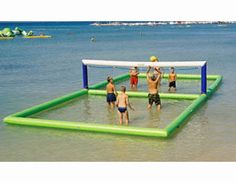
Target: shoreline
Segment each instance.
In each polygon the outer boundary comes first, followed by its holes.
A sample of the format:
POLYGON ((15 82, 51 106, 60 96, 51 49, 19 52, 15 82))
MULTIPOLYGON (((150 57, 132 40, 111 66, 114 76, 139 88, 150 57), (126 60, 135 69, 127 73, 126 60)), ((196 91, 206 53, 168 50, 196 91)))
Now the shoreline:
POLYGON ((232 21, 157 21, 139 22, 129 22, 116 21, 112 22, 98 22, 92 23, 89 25, 96 26, 151 26, 168 25, 191 25, 196 24, 194 25, 207 24, 212 24, 221 25, 232 24, 236 23, 236 22, 232 21))

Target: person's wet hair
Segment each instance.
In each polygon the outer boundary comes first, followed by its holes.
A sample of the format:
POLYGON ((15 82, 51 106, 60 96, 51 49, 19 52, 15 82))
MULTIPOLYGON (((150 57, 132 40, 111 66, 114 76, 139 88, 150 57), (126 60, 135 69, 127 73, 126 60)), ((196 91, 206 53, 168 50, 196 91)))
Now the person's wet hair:
POLYGON ((122 92, 126 92, 126 87, 125 86, 121 86, 121 90, 122 92))
POLYGON ((152 75, 151 78, 154 82, 156 80, 156 76, 154 75, 152 75))
POLYGON ((110 76, 109 77, 108 75, 107 80, 109 83, 112 79, 112 77, 110 76))

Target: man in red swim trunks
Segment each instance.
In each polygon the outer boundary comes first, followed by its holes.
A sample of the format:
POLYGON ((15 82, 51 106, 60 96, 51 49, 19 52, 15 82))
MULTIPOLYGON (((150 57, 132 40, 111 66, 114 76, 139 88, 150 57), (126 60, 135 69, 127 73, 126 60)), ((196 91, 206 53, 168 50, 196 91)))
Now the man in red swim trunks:
POLYGON ((130 88, 133 89, 137 89, 138 80, 138 76, 139 72, 138 71, 138 67, 133 67, 135 68, 131 68, 130 71, 130 88))

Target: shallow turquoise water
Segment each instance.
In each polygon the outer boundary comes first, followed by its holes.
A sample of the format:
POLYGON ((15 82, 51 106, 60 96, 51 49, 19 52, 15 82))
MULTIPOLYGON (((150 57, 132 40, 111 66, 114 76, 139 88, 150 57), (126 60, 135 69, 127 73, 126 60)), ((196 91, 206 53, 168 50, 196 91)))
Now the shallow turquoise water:
MULTIPOLYGON (((119 124, 117 109, 111 109, 107 107, 104 96, 85 95, 80 98, 73 101, 64 105, 56 107, 50 110, 33 115, 31 117, 43 119, 49 119, 67 121, 88 122, 92 123, 109 124, 119 124)), ((135 111, 129 111, 129 115, 130 121, 129 126, 143 127, 154 128, 164 128, 182 112, 185 108, 191 104, 191 101, 187 101, 185 100, 181 101, 177 100, 162 100, 163 106, 161 112, 157 112, 155 107, 153 106, 152 110, 147 110, 147 99, 137 98, 133 98, 129 100, 131 104, 135 109, 135 111)))
MULTIPOLYGON (((172 138, 167 140, 159 139, 90 133, 42 128, 26 127, 7 125, 0 122, 0 161, 7 161, 140 161, 235 161, 235 138, 235 114, 236 105, 234 73, 236 53, 236 25, 229 25, 225 27, 218 27, 214 25, 194 25, 189 28, 182 28, 175 26, 143 27, 94 27, 86 24, 74 23, 64 24, 42 23, 38 25, 32 24, 22 24, 22 28, 53 35, 52 39, 39 40, 41 39, 27 40, 18 38, 14 40, 0 42, 0 118, 34 105, 41 103, 62 95, 81 89, 82 82, 81 73, 81 58, 128 60, 147 60, 150 55, 158 55, 161 60, 208 60, 208 73, 213 74, 222 74, 224 78, 221 86, 205 105, 194 115, 190 118, 184 127, 180 129, 172 138), (93 43, 89 41, 91 36, 95 36, 97 41, 93 43)), ((108 74, 117 75, 125 72, 124 69, 105 69, 90 68, 90 83, 95 83, 104 80, 108 74)), ((196 92, 194 90, 178 85, 181 92, 196 92)), ((199 73, 194 69, 190 71, 182 70, 177 70, 178 73, 199 73)), ((13 28, 17 24, 9 24, 13 28)), ((0 27, 6 26, 0 23, 0 27)))

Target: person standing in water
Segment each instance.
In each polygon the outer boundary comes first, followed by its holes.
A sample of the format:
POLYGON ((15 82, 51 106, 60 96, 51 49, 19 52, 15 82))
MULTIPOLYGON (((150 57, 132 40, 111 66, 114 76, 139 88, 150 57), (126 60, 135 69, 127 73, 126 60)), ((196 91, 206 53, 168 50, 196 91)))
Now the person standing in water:
POLYGON ((169 74, 169 87, 168 92, 169 90, 170 92, 172 87, 174 92, 176 91, 176 82, 177 76, 175 72, 174 67, 171 67, 171 70, 169 74))
POLYGON ((118 108, 119 124, 122 125, 123 123, 123 116, 125 116, 125 121, 127 126, 129 122, 129 116, 127 108, 128 107, 132 110, 134 110, 131 105, 130 106, 128 95, 124 92, 126 92, 126 88, 125 86, 121 86, 121 92, 118 96, 117 98, 116 105, 118 108))
POLYGON ((115 103, 117 94, 114 83, 113 82, 113 78, 109 76, 108 75, 107 80, 108 84, 106 85, 107 99, 108 106, 113 108, 115 107, 115 103))
POLYGON ((135 68, 131 68, 130 71, 130 88, 133 89, 131 88, 136 89, 137 89, 138 80, 138 76, 139 72, 138 71, 138 67, 133 67, 135 68))
POLYGON ((159 84, 161 76, 161 74, 159 70, 156 70, 160 73, 157 76, 154 74, 153 73, 151 77, 150 72, 151 68, 149 65, 148 71, 147 69, 146 75, 148 86, 148 92, 149 90, 148 99, 148 109, 151 109, 153 103, 155 102, 156 106, 157 106, 157 110, 160 111, 161 107, 161 102, 160 97, 158 91, 159 93, 159 84))

